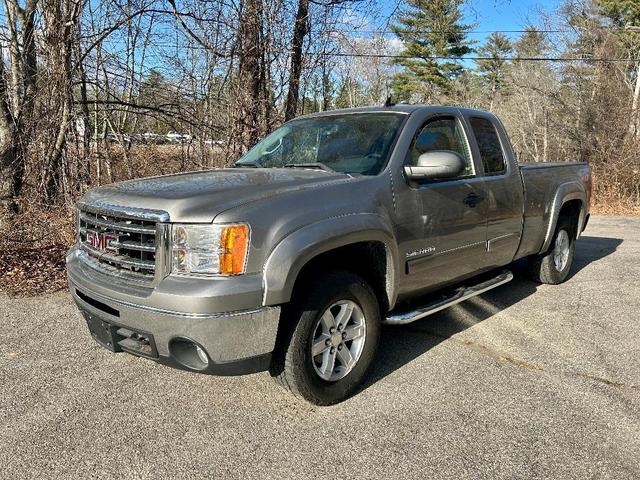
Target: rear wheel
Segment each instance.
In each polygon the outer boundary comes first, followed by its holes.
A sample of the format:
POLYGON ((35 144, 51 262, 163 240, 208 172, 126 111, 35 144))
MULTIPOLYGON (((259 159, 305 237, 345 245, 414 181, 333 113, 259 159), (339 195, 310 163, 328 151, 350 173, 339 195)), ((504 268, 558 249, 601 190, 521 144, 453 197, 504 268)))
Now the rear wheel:
POLYGON ((575 249, 576 223, 571 217, 565 216, 559 218, 555 234, 552 240, 550 249, 544 254, 534 256, 529 258, 529 271, 532 279, 541 283, 550 284, 558 284, 565 281, 570 271, 573 261, 575 249))
POLYGON ((374 358, 380 334, 380 315, 377 300, 370 286, 359 276, 346 272, 337 272, 319 276, 303 285, 282 319, 283 325, 278 340, 271 371, 277 382, 297 395, 316 405, 329 405, 342 401, 354 393, 361 384, 374 358))

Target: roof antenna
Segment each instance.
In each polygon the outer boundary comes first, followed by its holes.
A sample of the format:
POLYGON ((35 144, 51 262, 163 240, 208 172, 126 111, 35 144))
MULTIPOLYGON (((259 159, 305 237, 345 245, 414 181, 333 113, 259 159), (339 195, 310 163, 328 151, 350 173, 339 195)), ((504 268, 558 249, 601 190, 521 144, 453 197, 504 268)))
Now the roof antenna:
POLYGON ((392 97, 389 95, 386 100, 384 106, 387 107, 391 107, 396 105, 396 103, 392 101, 392 97))

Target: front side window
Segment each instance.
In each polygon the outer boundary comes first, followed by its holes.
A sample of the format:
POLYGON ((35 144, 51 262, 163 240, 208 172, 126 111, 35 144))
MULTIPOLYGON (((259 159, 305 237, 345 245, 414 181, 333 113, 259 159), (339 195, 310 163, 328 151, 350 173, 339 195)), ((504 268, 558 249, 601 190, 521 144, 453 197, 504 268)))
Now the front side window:
POLYGON ((474 170, 472 158, 469 149, 465 134, 458 120, 452 117, 430 120, 419 132, 414 139, 410 151, 410 161, 412 165, 417 165, 419 156, 430 151, 452 151, 458 154, 465 162, 465 169, 461 176, 465 177, 474 175, 474 170))
POLYGON ((332 115, 304 118, 287 123, 260 142, 237 162, 236 166, 250 166, 266 168, 298 167, 302 168, 309 167, 322 168, 350 174, 376 175, 385 167, 394 141, 399 132, 406 115, 392 112, 332 115))
POLYGON ((470 121, 479 149, 484 169, 485 175, 498 175, 506 172, 506 167, 502 149, 498 134, 494 126, 491 121, 485 118, 476 117, 472 117, 470 121))

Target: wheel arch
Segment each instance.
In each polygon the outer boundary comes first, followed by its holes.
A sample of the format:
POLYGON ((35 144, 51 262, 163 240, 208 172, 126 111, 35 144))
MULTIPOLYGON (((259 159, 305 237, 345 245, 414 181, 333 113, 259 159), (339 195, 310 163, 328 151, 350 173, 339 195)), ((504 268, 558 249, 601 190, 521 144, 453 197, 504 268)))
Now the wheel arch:
POLYGON ((334 270, 344 264, 344 270, 359 274, 371 283, 377 295, 384 295, 382 306, 387 309, 392 308, 395 303, 397 295, 397 270, 398 254, 396 244, 389 225, 377 214, 354 214, 323 220, 294 231, 282 239, 271 252, 263 267, 263 306, 289 303, 297 282, 312 269, 334 270))
POLYGON ((587 200, 587 194, 582 183, 577 182, 569 182, 561 184, 557 190, 552 202, 544 240, 542 247, 540 251, 545 252, 549 249, 560 215, 568 212, 577 213, 576 239, 579 237, 582 230, 581 226, 585 223, 588 205, 587 200))

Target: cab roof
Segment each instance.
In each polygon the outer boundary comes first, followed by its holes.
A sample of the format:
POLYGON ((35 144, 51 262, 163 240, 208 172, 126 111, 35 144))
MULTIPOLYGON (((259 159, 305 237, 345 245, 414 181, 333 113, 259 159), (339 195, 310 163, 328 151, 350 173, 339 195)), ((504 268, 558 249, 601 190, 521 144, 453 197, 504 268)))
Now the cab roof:
POLYGON ((411 104, 396 104, 389 106, 381 105, 331 110, 307 114, 296 118, 309 118, 327 116, 331 116, 343 114, 368 113, 397 112, 397 113, 408 114, 421 110, 430 110, 434 112, 445 113, 454 113, 461 112, 469 114, 480 114, 487 115, 488 112, 480 110, 453 106, 437 105, 411 104))

